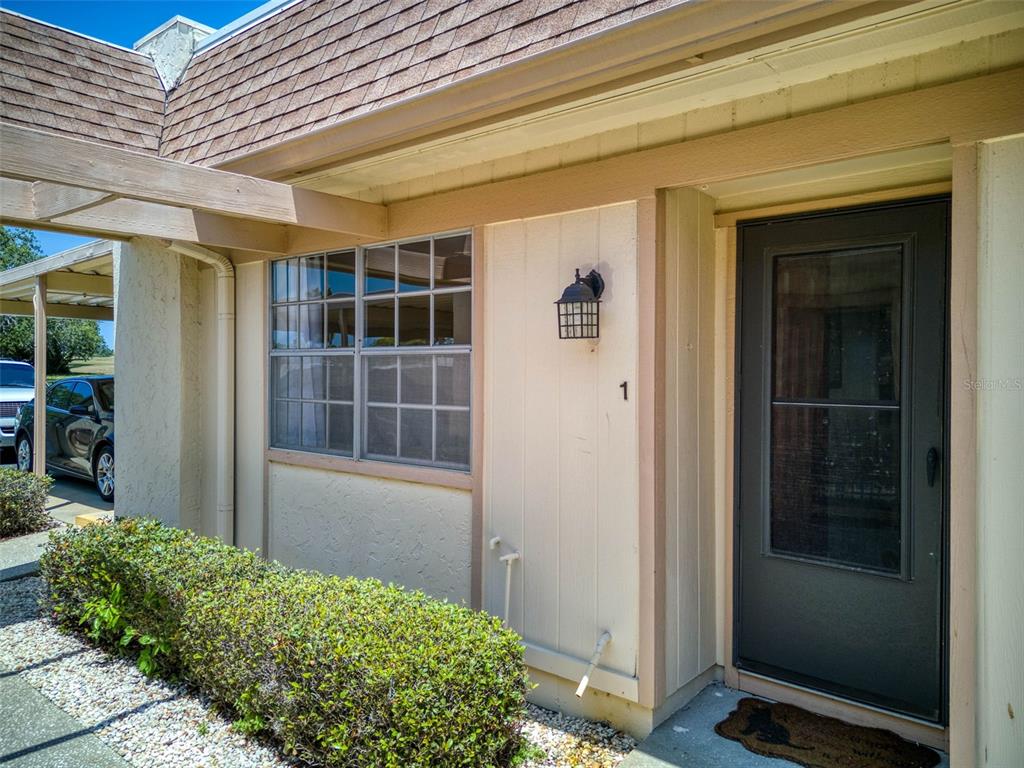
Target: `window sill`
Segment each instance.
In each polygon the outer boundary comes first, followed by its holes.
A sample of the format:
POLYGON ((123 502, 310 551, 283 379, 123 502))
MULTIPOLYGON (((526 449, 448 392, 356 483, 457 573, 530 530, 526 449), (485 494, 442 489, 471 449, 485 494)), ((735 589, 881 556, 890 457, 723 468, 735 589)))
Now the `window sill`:
POLYGON ((366 460, 360 460, 338 456, 273 448, 266 450, 266 461, 273 463, 361 475, 464 490, 472 490, 473 480, 471 474, 437 468, 366 460))

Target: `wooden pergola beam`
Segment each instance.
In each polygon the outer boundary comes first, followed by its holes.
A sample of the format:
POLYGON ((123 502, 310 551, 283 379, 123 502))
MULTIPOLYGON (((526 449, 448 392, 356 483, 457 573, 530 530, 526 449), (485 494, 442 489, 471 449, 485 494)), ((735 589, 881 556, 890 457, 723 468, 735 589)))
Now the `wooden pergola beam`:
POLYGON ((89 209, 104 202, 114 199, 114 195, 99 191, 44 182, 35 182, 32 186, 34 208, 36 217, 44 221, 89 209))
MULTIPOLYGON (((65 318, 95 320, 114 320, 114 308, 101 306, 76 304, 67 304, 47 302, 44 308, 45 316, 51 318, 65 318)), ((20 301, 0 299, 0 315, 34 316, 34 301, 20 301)))
MULTIPOLYGON (((119 197, 217 214, 383 239, 387 234, 387 210, 385 206, 300 188, 281 183, 179 162, 0 122, 0 175, 9 178, 77 187, 119 197)), ((35 208, 33 199, 33 217, 41 220, 35 208)))
POLYGON ((286 225, 244 219, 132 199, 113 199, 79 211, 50 218, 40 217, 35 207, 34 191, 37 185, 30 182, 0 177, 0 222, 16 226, 92 235, 105 238, 124 239, 136 236, 150 236, 162 239, 200 243, 210 246, 279 254, 287 253, 289 236, 286 225))

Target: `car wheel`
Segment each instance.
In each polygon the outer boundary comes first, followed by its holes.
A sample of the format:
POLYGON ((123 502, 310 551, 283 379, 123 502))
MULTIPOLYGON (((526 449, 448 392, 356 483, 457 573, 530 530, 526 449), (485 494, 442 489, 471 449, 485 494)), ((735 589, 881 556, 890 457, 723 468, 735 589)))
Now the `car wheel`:
POLYGON ((30 440, 27 436, 22 435, 18 440, 16 450, 16 460, 18 469, 25 472, 32 471, 32 448, 30 440))
POLYGON ((94 481, 98 492, 104 501, 110 502, 114 499, 115 479, 114 453, 112 446, 106 445, 99 450, 94 463, 94 481))

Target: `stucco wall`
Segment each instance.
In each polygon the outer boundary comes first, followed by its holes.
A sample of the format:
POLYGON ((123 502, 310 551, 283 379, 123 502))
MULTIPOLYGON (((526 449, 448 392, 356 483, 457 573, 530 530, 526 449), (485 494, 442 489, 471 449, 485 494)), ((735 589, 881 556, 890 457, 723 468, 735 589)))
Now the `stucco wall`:
POLYGON ((497 616, 504 614, 505 568, 498 556, 517 549, 523 558, 514 565, 509 622, 529 643, 578 659, 588 660, 603 630, 613 636, 602 657, 601 666, 630 677, 636 675, 638 618, 638 453, 636 400, 637 382, 637 205, 631 203, 495 225, 486 229, 485 343, 484 542, 497 535, 503 539, 501 550, 484 552, 484 608, 497 616), (596 266, 606 280, 599 341, 558 339, 554 303, 579 267, 583 273, 596 266), (628 382, 629 400, 623 398, 622 382, 628 382))
POLYGON ((952 384, 977 387, 978 449, 978 585, 979 619, 977 628, 978 666, 978 764, 992 766, 1024 765, 1024 600, 1024 570, 1020 567, 1024 548, 1024 458, 1020 447, 1024 430, 1024 218, 1024 137, 983 144, 979 155, 980 233, 978 268, 978 381, 952 384))
POLYGON ((373 577, 423 591, 437 598, 470 602, 470 548, 471 494, 465 491, 385 479, 272 463, 269 472, 269 555, 287 565, 358 577, 373 577))
POLYGON ((196 388, 202 362, 198 316, 198 281, 196 264, 173 253, 153 241, 139 239, 115 245, 116 297, 117 377, 116 429, 117 485, 115 506, 118 516, 152 516, 174 525, 196 528, 200 526, 201 489, 201 440, 193 410, 201 394, 196 388))

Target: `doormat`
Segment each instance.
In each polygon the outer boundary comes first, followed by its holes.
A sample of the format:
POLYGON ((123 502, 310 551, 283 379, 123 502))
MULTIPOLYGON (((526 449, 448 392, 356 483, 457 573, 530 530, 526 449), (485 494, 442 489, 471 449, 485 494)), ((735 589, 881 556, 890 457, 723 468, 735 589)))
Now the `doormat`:
POLYGON ((716 725, 715 730, 719 735, 739 742, 749 751, 769 757, 786 759, 809 768, 932 768, 940 762, 938 754, 929 748, 906 741, 890 731, 852 725, 833 718, 817 715, 795 706, 749 698, 739 700, 736 708, 727 718, 716 725))

